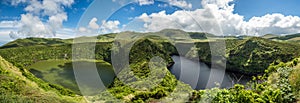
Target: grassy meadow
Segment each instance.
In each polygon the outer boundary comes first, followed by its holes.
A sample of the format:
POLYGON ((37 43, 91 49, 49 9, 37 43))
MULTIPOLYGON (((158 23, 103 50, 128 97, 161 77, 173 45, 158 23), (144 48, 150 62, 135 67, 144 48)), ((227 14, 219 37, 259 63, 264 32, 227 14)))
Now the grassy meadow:
MULTIPOLYGON (((37 77, 42 79, 47 82, 63 86, 74 91, 78 94, 80 94, 80 92, 77 84, 75 78, 73 67, 72 63, 76 63, 78 62, 73 62, 69 60, 48 60, 44 61, 41 61, 31 65, 28 67, 30 72, 32 73, 37 77)), ((100 78, 104 80, 103 81, 106 86, 109 86, 113 81, 115 75, 112 66, 108 63, 104 61, 100 60, 94 62, 92 61, 77 61, 87 65, 91 65, 96 64, 96 65, 100 78)), ((84 69, 88 69, 90 68, 86 68, 84 69)))

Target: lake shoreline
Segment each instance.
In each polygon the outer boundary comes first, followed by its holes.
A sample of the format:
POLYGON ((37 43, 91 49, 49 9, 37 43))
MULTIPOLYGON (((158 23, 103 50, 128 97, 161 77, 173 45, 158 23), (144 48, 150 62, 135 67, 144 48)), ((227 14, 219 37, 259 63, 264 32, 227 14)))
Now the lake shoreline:
POLYGON ((194 89, 199 90, 205 89, 207 84, 206 84, 209 79, 211 76, 209 75, 216 75, 216 78, 222 79, 220 83, 220 87, 223 88, 230 88, 235 84, 240 84, 245 85, 250 81, 252 80, 252 77, 239 73, 231 72, 223 69, 215 68, 214 72, 211 72, 212 69, 206 63, 193 60, 190 59, 183 56, 181 56, 173 55, 172 58, 174 62, 175 63, 169 63, 173 65, 172 66, 168 68, 173 75, 179 80, 187 84, 194 85, 194 86, 197 85, 194 89), (176 64, 176 63, 180 63, 181 64, 176 64), (201 68, 199 71, 198 68, 201 68), (185 70, 183 73, 182 70, 185 70), (197 84, 194 83, 197 81, 197 84), (199 77, 196 76, 199 75, 199 77))
MULTIPOLYGON (((237 70, 233 70, 236 68, 227 68, 227 62, 225 66, 226 67, 217 64, 216 63, 217 67, 225 68, 226 72, 230 72, 232 73, 248 76, 252 76, 250 77, 254 76, 257 76, 265 74, 263 73, 243 73, 237 70)), ((169 56, 173 57, 174 56, 178 56, 186 58, 194 62, 199 62, 204 63, 210 67, 211 69, 211 63, 203 61, 202 61, 199 59, 194 57, 194 58, 187 57, 182 55, 176 54, 172 54, 169 56)), ((168 68, 172 67, 174 64, 174 62, 172 62, 168 64, 167 67, 168 68)))

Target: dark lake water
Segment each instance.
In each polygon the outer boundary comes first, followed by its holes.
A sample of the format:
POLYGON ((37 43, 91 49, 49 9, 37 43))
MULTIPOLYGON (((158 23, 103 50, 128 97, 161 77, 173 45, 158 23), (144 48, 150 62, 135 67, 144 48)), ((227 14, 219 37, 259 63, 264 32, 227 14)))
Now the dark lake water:
POLYGON ((171 73, 174 74, 177 79, 192 86, 193 89, 198 89, 196 90, 210 88, 214 87, 227 88, 233 87, 232 86, 237 83, 241 84, 245 84, 252 78, 242 75, 225 71, 221 69, 215 69, 213 70, 210 68, 204 63, 193 61, 183 57, 176 56, 172 56, 172 60, 173 59, 175 63, 170 69, 171 73), (218 79, 222 81, 212 81, 218 79), (208 83, 209 79, 212 83, 208 83), (212 74, 210 73, 214 71, 212 74))

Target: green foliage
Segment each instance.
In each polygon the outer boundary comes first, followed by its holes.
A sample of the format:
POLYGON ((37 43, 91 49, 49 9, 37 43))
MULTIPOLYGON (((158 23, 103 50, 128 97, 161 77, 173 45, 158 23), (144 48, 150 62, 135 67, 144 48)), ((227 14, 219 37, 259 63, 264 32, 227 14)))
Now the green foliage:
MULTIPOLYGON (((195 92, 191 95, 190 102, 202 102, 221 103, 254 103, 258 102, 269 103, 293 103, 295 100, 286 96, 288 95, 286 94, 282 91, 279 89, 273 88, 269 86, 265 87, 265 89, 260 92, 255 92, 255 90, 248 90, 243 87, 245 86, 239 85, 235 85, 234 87, 228 90, 229 89, 219 89, 215 88, 208 90, 203 91, 195 92)), ((263 85, 257 84, 261 86, 263 85)))
POLYGON ((281 36, 270 38, 271 39, 284 40, 290 40, 294 38, 300 37, 300 36, 299 32, 298 34, 293 34, 289 35, 281 36))
POLYGON ((288 43, 282 43, 260 38, 252 38, 247 40, 243 41, 243 43, 239 43, 239 45, 235 46, 229 46, 232 47, 227 49, 229 49, 227 61, 227 65, 226 65, 228 70, 239 72, 246 74, 262 74, 269 66, 269 64, 273 63, 277 64, 281 62, 287 62, 292 60, 300 55, 297 51, 299 51, 300 47, 299 45, 295 45, 288 43), (240 68, 238 69, 235 68, 240 68))
MULTIPOLYGON (((45 91, 40 87, 46 85, 46 83, 39 83, 42 85, 36 85, 40 82, 34 82, 26 77, 24 75, 23 77, 24 71, 23 72, 23 73, 17 68, 8 63, 3 59, 0 56, 0 102, 3 103, 9 103, 13 102, 22 103, 62 103, 77 102, 82 101, 82 98, 78 98, 76 95, 68 96, 70 92, 71 91, 67 91, 61 87, 56 85, 53 89, 52 87, 45 91), (64 95, 60 95, 60 93, 56 93, 53 91, 57 91, 59 92, 64 91, 64 95)), ((34 79, 38 80, 37 78, 33 76, 32 79, 34 79)), ((29 78, 30 73, 26 74, 29 78)))
POLYGON ((189 34, 192 39, 207 39, 207 37, 215 37, 213 34, 205 33, 194 32, 190 32, 189 34))
MULTIPOLYGON (((295 70, 290 67, 284 67, 284 65, 288 65, 289 63, 281 63, 280 65, 274 66, 276 71, 270 72, 270 74, 267 80, 266 79, 266 75, 255 77, 253 82, 250 82, 251 86, 246 88, 242 85, 236 84, 233 88, 229 89, 220 89, 216 88, 197 91, 193 91, 190 96, 190 102, 202 102, 223 103, 251 103, 255 102, 270 103, 292 103, 296 101, 296 96, 298 95, 299 91, 298 87, 296 86, 299 80, 299 78, 295 76, 300 74, 298 73, 300 72, 295 72, 295 70)), ((291 63, 294 63, 293 60, 291 63)))
MULTIPOLYGON (((299 69, 291 69, 285 67, 293 67, 298 65, 298 59, 293 59, 299 56, 300 46, 289 43, 277 42, 260 38, 253 38, 240 40, 234 39, 230 39, 226 40, 226 55, 223 56, 227 59, 227 70, 253 75, 261 74, 265 72, 268 74, 256 77, 250 86, 236 85, 232 88, 228 89, 220 89, 216 88, 196 91, 191 89, 188 85, 178 82, 174 76, 165 68, 172 65, 171 55, 185 55, 192 49, 187 46, 191 42, 183 42, 172 44, 163 40, 158 40, 160 37, 153 36, 138 40, 131 49, 129 56, 130 60, 121 62, 128 62, 132 72, 117 70, 118 77, 115 78, 113 82, 106 91, 91 98, 95 101, 100 100, 115 102, 113 98, 109 97, 109 94, 118 99, 124 102, 158 102, 166 97, 176 100, 180 100, 183 93, 190 92, 189 102, 238 103, 261 102, 271 103, 274 102, 284 103, 295 102, 295 96, 299 91, 299 69), (150 62, 153 57, 159 57, 166 61, 156 62, 159 64, 167 64, 163 67, 158 67, 154 68, 154 76, 150 71, 150 62), (178 53, 174 45, 182 47, 186 49, 183 54, 178 53), (180 89, 175 87, 180 85, 180 89), (292 60, 290 63, 284 63, 292 60), (266 80, 267 76, 270 79, 266 80), (125 82, 120 80, 126 80, 125 82), (165 73, 165 75, 160 74, 165 73), (175 94, 170 94, 175 92, 175 94)), ((54 39, 28 38, 26 39, 20 39, 3 46, 0 50, 0 54, 10 62, 19 67, 21 73, 23 77, 33 82, 38 86, 35 92, 41 92, 38 90, 43 90, 47 92, 54 92, 48 99, 40 99, 46 101, 37 101, 32 97, 23 97, 30 95, 20 87, 26 85, 26 80, 20 79, 10 78, 10 71, 2 70, 0 72, 1 85, 0 90, 0 100, 11 102, 14 100, 22 102, 65 102, 62 97, 66 96, 70 98, 76 98, 75 92, 58 85, 48 83, 37 77, 28 71, 28 67, 39 62, 49 60, 64 60, 68 61, 72 59, 72 47, 71 43, 72 39, 66 40, 54 39), (1 95, 4 93, 8 95, 1 95)), ((97 36, 98 40, 96 44, 96 60, 104 60, 111 63, 111 57, 112 45, 112 40, 118 34, 108 34, 101 36, 97 36)), ((211 64, 211 53, 209 43, 215 43, 219 41, 203 41, 195 43, 196 47, 193 47, 197 52, 201 61, 207 64, 211 64)), ((187 33, 194 39, 207 39, 204 33, 187 33)), ((184 31, 178 30, 164 30, 158 33, 164 33, 171 35, 170 31, 176 31, 176 36, 184 31)), ((80 43, 83 47, 78 49, 87 50, 90 48, 83 48, 89 43, 80 43)), ((124 65, 117 65, 117 67, 124 68, 124 65)), ((125 50, 128 45, 126 44, 123 47, 125 50)), ((118 54, 119 57, 125 56, 122 54, 118 54)), ((49 96, 48 93, 45 98, 49 96)), ((208 36, 214 36, 209 34, 208 36)))
MULTIPOLYGON (((150 73, 150 66, 149 68, 151 58, 156 57, 160 57, 164 59, 165 65, 173 62, 170 56, 169 52, 165 52, 165 49, 174 49, 165 45, 170 45, 167 43, 161 45, 149 39, 141 39, 134 44, 131 50, 129 55, 130 59, 129 63, 131 68, 130 71, 119 70, 118 75, 113 84, 109 87, 108 92, 118 99, 122 99, 128 102, 132 102, 137 103, 142 102, 159 100, 167 96, 171 96, 168 94, 172 93, 177 85, 183 85, 177 81, 174 75, 171 74, 166 68, 167 65, 157 67, 150 73), (135 74, 131 74, 132 71, 135 74), (163 73, 165 75, 159 75, 163 73), (127 81, 120 81, 125 80, 127 81)), ((103 99, 105 94, 100 94, 97 99, 103 99)), ((186 89, 191 88, 186 85, 184 85, 186 89)), ((125 69, 125 67, 121 67, 125 69)), ((158 63, 161 64, 163 63, 158 63)))
POLYGON ((291 73, 289 77, 289 81, 292 87, 295 92, 295 94, 296 94, 298 99, 300 99, 300 95, 299 97, 300 93, 300 68, 299 67, 300 65, 299 65, 295 67, 294 68, 291 73))
POLYGON ((65 40, 53 38, 53 39, 37 38, 29 38, 25 39, 18 39, 14 41, 4 45, 4 46, 1 47, 1 49, 8 48, 23 47, 34 46, 41 45, 48 46, 57 45, 61 44, 70 43, 70 40, 65 40))

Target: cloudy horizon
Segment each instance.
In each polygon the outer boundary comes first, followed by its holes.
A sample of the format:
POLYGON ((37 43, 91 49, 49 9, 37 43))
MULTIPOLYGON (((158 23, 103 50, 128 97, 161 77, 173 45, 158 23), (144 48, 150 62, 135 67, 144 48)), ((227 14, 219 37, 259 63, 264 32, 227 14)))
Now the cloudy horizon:
POLYGON ((300 13, 297 13, 299 7, 294 6, 300 1, 292 0, 284 2, 279 0, 274 0, 271 4, 271 2, 255 0, 160 0, 164 2, 149 0, 113 0, 103 1, 102 5, 108 4, 97 9, 93 9, 93 7, 88 8, 88 5, 99 2, 101 1, 83 0, 12 0, 5 0, 1 2, 0 19, 0 42, 7 42, 14 39, 27 37, 66 38, 71 38, 77 36, 76 31, 88 34, 101 33, 99 34, 119 32, 130 30, 141 32, 152 32, 159 31, 163 29, 179 29, 190 32, 205 32, 222 35, 244 35, 259 36, 267 34, 289 34, 300 33, 300 13), (95 10, 104 15, 97 15, 90 10, 95 10), (89 15, 85 18, 81 18, 82 15, 89 15), (132 21, 138 21, 133 26, 132 21), (134 3, 127 4, 132 1, 134 3), (110 14, 108 19, 106 16, 110 14), (200 30, 198 25, 202 28, 200 30), (260 11, 252 10, 256 9, 260 11))

